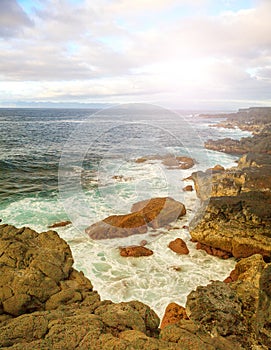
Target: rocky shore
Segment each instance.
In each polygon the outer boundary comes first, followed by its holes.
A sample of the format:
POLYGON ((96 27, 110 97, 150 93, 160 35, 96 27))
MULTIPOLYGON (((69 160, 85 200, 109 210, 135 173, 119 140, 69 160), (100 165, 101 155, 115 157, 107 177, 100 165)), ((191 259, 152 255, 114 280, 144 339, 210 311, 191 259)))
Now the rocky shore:
MULTIPOLYGON (((237 154, 239 155, 251 152, 258 153, 271 154, 271 108, 251 108, 247 109, 240 109, 237 113, 217 115, 215 117, 227 118, 226 120, 212 126, 218 127, 235 128, 237 127, 243 130, 251 131, 254 136, 250 137, 241 138, 241 140, 235 140, 228 138, 216 140, 209 140, 205 143, 205 147, 211 150, 220 151, 232 154, 237 154)), ((206 115, 202 116, 206 118, 206 115)))
POLYGON ((204 287, 199 287, 188 295, 185 309, 175 304, 168 307, 160 329, 159 317, 146 305, 137 301, 123 302, 117 304, 107 300, 101 301, 98 293, 94 291, 90 281, 80 272, 72 268, 73 260, 69 246, 53 231, 38 233, 28 228, 18 229, 9 225, 0 225, 0 345, 1 349, 23 350, 28 349, 72 349, 100 350, 109 349, 137 349, 224 350, 268 349, 271 345, 270 306, 271 264, 265 263, 260 254, 239 261, 228 283, 215 281, 204 287))
MULTIPOLYGON (((68 244, 54 231, 38 233, 29 228, 19 228, 4 224, 0 226, 0 348, 16 350, 39 349, 120 350, 124 349, 235 350, 267 350, 271 348, 271 168, 271 109, 260 109, 250 108, 228 116, 225 127, 237 127, 254 132, 254 137, 237 140, 208 141, 205 147, 213 149, 242 155, 236 167, 225 169, 219 165, 204 172, 195 172, 191 175, 197 195, 203 204, 189 227, 191 238, 198 248, 224 259, 233 256, 238 260, 235 268, 224 282, 214 281, 206 286, 200 286, 188 295, 185 307, 172 303, 167 308, 162 322, 150 307, 138 301, 115 303, 108 300, 102 300, 83 273, 73 269, 73 258, 68 244)), ((168 197, 152 199, 136 203, 129 214, 111 216, 87 228, 86 232, 94 239, 106 239, 144 233, 149 229, 165 227, 186 213, 184 205, 168 197)), ((143 240, 140 246, 119 248, 123 257, 152 255, 152 251, 145 247, 148 242, 143 240)), ((178 238, 169 243, 169 248, 178 254, 190 254, 183 242, 178 238)), ((166 160, 166 166, 190 168, 193 163, 183 158, 176 163, 166 160)), ((71 224, 65 221, 51 226, 57 227, 71 224)))
POLYGON ((238 126, 243 125, 244 130, 247 124, 250 129, 262 130, 251 138, 241 139, 241 141, 231 140, 233 148, 227 149, 225 139, 214 141, 209 141, 207 145, 215 144, 220 146, 210 148, 232 153, 240 153, 240 145, 250 144, 253 152, 244 155, 240 158, 237 166, 226 170, 218 167, 202 172, 196 172, 191 175, 197 195, 202 201, 202 208, 191 223, 190 231, 193 241, 198 242, 198 247, 203 249, 212 254, 218 255, 233 256, 237 258, 247 257, 256 253, 261 254, 268 263, 271 259, 271 154, 271 133, 267 132, 271 124, 271 109, 264 108, 257 114, 254 109, 243 110, 229 117, 224 123, 235 125, 238 121, 238 126))

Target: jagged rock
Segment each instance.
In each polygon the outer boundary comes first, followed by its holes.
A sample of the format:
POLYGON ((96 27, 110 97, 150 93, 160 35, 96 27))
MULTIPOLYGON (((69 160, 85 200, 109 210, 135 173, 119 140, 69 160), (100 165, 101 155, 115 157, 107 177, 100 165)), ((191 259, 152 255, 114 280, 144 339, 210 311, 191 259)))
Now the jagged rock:
POLYGON ((120 255, 123 257, 136 257, 149 256, 153 254, 153 251, 143 246, 130 246, 126 247, 121 247, 120 250, 120 255))
POLYGON ((175 303, 170 303, 167 307, 160 326, 161 330, 162 329, 167 326, 170 325, 177 323, 184 319, 188 320, 188 316, 187 315, 184 307, 175 303))
POLYGON ((203 329, 212 335, 217 335, 226 336, 230 335, 239 337, 243 337, 246 330, 246 326, 244 317, 242 313, 242 304, 239 299, 236 292, 233 290, 227 284, 217 281, 205 287, 199 287, 194 291, 190 293, 187 299, 186 308, 189 318, 191 319, 203 329))
POLYGON ((259 167, 255 166, 249 167, 244 167, 245 160, 243 157, 239 163, 238 168, 233 168, 218 172, 212 172, 208 171, 204 172, 201 171, 192 173, 192 174, 189 178, 193 180, 195 189, 198 197, 203 201, 209 199, 210 197, 227 196, 236 196, 243 192, 258 191, 266 192, 271 191, 271 156, 270 158, 270 164, 266 165, 266 164, 259 167))
POLYGON ((190 233, 193 240, 214 248, 218 248, 231 254, 237 258, 246 257, 258 253, 262 255, 269 261, 271 257, 271 208, 270 204, 271 198, 271 192, 252 192, 243 193, 238 196, 218 197, 212 197, 208 203, 203 206, 203 212, 199 211, 190 225, 190 233))
POLYGON ((141 234, 146 233, 149 227, 155 228, 164 227, 187 213, 183 204, 169 197, 164 197, 162 198, 154 198, 136 203, 131 208, 132 213, 123 215, 116 215, 110 216, 90 226, 86 229, 86 233, 93 239, 104 239, 121 237, 125 237, 136 234, 141 234))
POLYGON ((170 242, 168 246, 171 250, 178 254, 184 255, 189 254, 189 249, 187 247, 186 243, 180 238, 176 238, 175 240, 170 242))

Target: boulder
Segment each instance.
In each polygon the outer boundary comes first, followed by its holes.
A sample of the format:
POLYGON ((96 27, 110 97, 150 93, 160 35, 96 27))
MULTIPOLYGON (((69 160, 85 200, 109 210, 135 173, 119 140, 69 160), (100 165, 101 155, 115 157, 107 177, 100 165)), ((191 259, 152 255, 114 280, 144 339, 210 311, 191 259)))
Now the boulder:
POLYGON ((189 254, 189 249, 187 247, 186 243, 180 238, 176 238, 175 240, 170 242, 168 246, 171 250, 178 254, 182 255, 186 255, 189 254))
POLYGON ((181 216, 185 215, 186 210, 183 204, 169 197, 163 197, 161 198, 154 198, 136 203, 131 208, 132 213, 123 215, 116 215, 110 216, 90 226, 86 229, 86 233, 93 239, 107 239, 121 237, 126 237, 131 235, 147 233, 148 227, 157 228, 164 227, 170 223, 177 220, 181 216))
POLYGON ((126 247, 121 247, 120 250, 120 255, 123 257, 136 257, 149 256, 153 254, 153 251, 143 246, 130 246, 126 247))
POLYGON ((162 320, 160 327, 162 329, 167 326, 170 325, 178 323, 183 319, 188 320, 188 316, 187 315, 184 307, 175 303, 170 303, 166 308, 165 313, 162 320))

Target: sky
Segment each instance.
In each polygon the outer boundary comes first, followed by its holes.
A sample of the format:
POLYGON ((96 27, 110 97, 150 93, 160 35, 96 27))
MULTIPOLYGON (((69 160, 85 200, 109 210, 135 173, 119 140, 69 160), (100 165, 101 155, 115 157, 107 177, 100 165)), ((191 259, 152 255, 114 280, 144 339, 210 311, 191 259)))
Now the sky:
POLYGON ((167 107, 191 109, 212 109, 231 110, 252 106, 271 106, 271 0, 0 0, 0 107, 16 107, 23 103, 34 106, 53 103, 63 104, 68 103, 152 103, 167 107))

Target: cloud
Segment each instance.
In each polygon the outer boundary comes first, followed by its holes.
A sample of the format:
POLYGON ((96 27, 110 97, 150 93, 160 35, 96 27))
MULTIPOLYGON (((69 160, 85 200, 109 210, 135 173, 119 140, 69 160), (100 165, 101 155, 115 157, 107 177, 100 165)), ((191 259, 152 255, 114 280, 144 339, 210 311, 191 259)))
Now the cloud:
POLYGON ((17 35, 22 33, 23 28, 32 25, 31 21, 27 15, 19 5, 16 0, 1 0, 0 7, 0 37, 8 37, 17 35))
POLYGON ((80 100, 85 99, 132 99, 161 99, 168 98, 172 100, 219 99, 248 98, 269 99, 268 95, 271 90, 270 71, 271 43, 271 1, 260 1, 253 7, 244 9, 230 10, 230 3, 221 11, 209 11, 218 2, 211 0, 194 1, 182 0, 133 1, 125 0, 94 0, 90 1, 44 0, 39 7, 26 14, 16 1, 1 0, 1 18, 0 34, 6 28, 3 39, 0 43, 0 77, 9 91, 9 98, 30 98, 59 100, 64 99, 80 100), (21 96, 18 92, 25 83, 26 87, 21 96))

